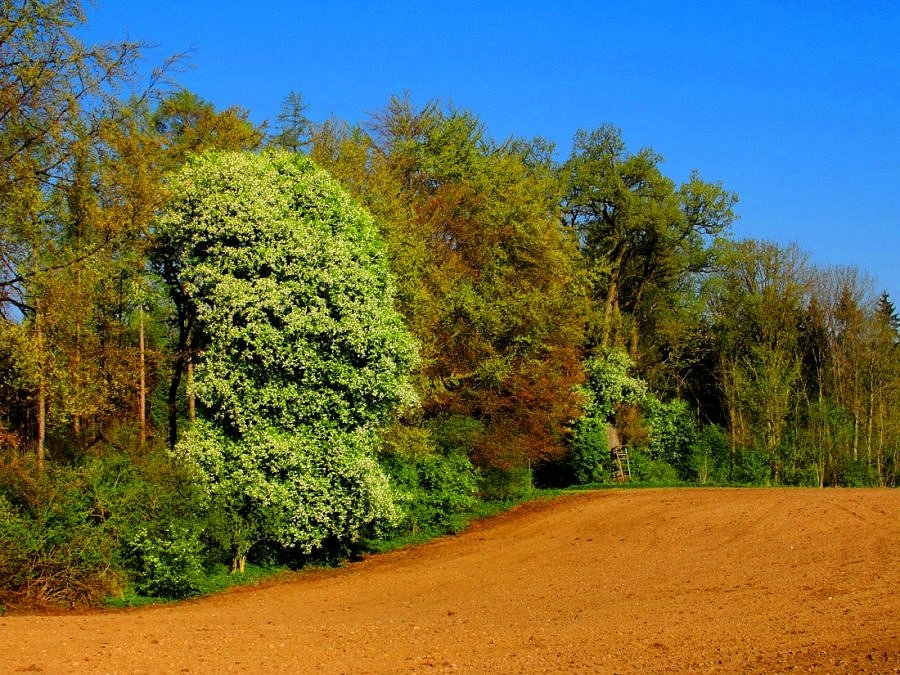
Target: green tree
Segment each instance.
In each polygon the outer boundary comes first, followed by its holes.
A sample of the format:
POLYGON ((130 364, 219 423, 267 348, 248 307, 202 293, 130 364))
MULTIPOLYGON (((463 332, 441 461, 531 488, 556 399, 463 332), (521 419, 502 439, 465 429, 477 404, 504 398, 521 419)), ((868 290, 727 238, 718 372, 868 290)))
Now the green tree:
POLYGON ((309 105, 304 101, 302 94, 292 90, 283 102, 277 120, 277 132, 268 141, 273 145, 292 152, 300 152, 309 146, 312 139, 312 121, 305 115, 309 105))
POLYGON ((613 445, 619 445, 619 427, 624 426, 625 420, 616 417, 630 417, 622 414, 626 408, 633 411, 646 402, 648 395, 647 383, 633 374, 634 362, 623 348, 601 349, 599 354, 587 360, 586 367, 588 378, 584 388, 585 403, 584 414, 577 420, 567 460, 578 483, 600 482, 607 478, 606 463, 613 445))
POLYGON ((227 515, 227 539, 234 553, 234 569, 241 570, 249 547, 263 538, 309 551, 331 540, 343 541, 361 536, 364 527, 390 515, 392 504, 386 480, 372 457, 378 429, 410 392, 405 380, 415 356, 415 345, 393 307, 393 288, 383 244, 370 216, 347 196, 325 172, 301 155, 270 151, 263 154, 207 153, 194 158, 174 177, 171 202, 159 226, 163 249, 176 254, 168 268, 177 274, 172 292, 182 294, 194 317, 198 421, 176 448, 194 462, 215 506, 227 515))
POLYGON ((417 379, 427 421, 458 415, 476 420, 481 426, 471 458, 483 466, 508 468, 562 455, 567 423, 580 412, 580 402, 572 387, 582 380, 581 347, 587 312, 585 284, 575 242, 560 228, 559 187, 545 141, 498 143, 488 137, 481 122, 469 112, 443 109, 435 102, 416 110, 407 98, 394 98, 366 130, 330 122, 316 132, 312 153, 371 209, 382 228, 398 285, 397 305, 422 345, 422 363, 417 379))
POLYGON ((619 129, 606 124, 591 132, 581 130, 576 135, 571 156, 561 169, 566 182, 563 204, 566 224, 577 233, 590 272, 601 323, 594 342, 605 347, 626 345, 634 359, 640 360, 640 340, 650 344, 660 319, 681 305, 679 294, 691 290, 694 276, 709 269, 711 259, 710 238, 724 233, 735 218, 733 209, 738 197, 719 185, 703 181, 697 172, 679 188, 661 172, 662 157, 647 147, 633 154, 627 150, 619 129))
POLYGON ((729 244, 722 258, 721 283, 712 306, 718 344, 720 385, 728 418, 733 458, 739 448, 757 448, 765 453, 771 477, 777 482, 782 478, 782 443, 801 388, 802 349, 799 331, 810 286, 810 275, 805 256, 796 246, 782 247, 772 243, 748 240, 729 244))
POLYGON ((76 37, 76 28, 85 21, 79 0, 4 2, 0 6, 0 225, 0 321, 22 321, 32 332, 29 358, 36 368, 32 401, 35 408, 34 427, 21 430, 34 442, 39 466, 43 464, 48 415, 54 395, 53 369, 54 345, 50 331, 54 310, 65 305, 53 292, 63 287, 57 274, 90 256, 102 242, 75 254, 67 242, 77 205, 67 209, 65 198, 81 191, 75 185, 85 174, 82 162, 86 143, 89 147, 97 138, 100 120, 115 93, 125 82, 140 49, 139 43, 128 42, 88 47, 76 37))
MULTIPOLYGON (((178 170, 192 155, 209 150, 226 151, 242 151, 257 149, 265 137, 265 129, 252 125, 245 110, 233 106, 218 112, 213 105, 190 92, 181 90, 165 98, 154 111, 143 109, 137 122, 141 131, 156 147, 154 153, 145 156, 145 170, 160 176, 178 170)), ((174 447, 178 437, 179 399, 185 374, 191 379, 195 347, 193 339, 194 309, 186 290, 180 287, 179 251, 168 248, 167 240, 159 240, 153 235, 151 257, 155 270, 166 281, 172 302, 170 322, 174 329, 173 344, 170 349, 170 378, 166 396, 168 439, 170 447, 174 447)), ((165 200, 165 181, 158 179, 153 183, 157 200, 165 200)), ((193 406, 192 386, 187 386, 189 416, 193 406)))

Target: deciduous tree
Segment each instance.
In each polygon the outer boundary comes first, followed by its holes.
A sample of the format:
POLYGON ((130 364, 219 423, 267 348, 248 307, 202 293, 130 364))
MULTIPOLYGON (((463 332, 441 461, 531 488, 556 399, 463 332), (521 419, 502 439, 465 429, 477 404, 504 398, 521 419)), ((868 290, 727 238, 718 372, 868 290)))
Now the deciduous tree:
POLYGON ((208 153, 195 157, 175 176, 171 201, 159 228, 164 250, 172 252, 173 292, 182 296, 194 318, 198 420, 176 449, 194 462, 214 504, 228 517, 227 539, 234 552, 234 569, 242 570, 248 547, 265 538, 309 551, 328 541, 361 537, 366 526, 390 515, 391 501, 386 480, 372 457, 377 431, 409 392, 406 377, 415 353, 414 343, 393 307, 393 286, 383 245, 371 217, 348 197, 326 173, 302 155, 269 152, 262 154, 208 153))

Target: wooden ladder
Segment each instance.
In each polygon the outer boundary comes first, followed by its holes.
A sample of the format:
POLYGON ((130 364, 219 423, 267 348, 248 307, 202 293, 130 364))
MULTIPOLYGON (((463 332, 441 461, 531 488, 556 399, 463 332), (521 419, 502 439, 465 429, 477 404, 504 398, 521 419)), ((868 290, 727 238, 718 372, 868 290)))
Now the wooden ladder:
POLYGON ((620 483, 631 480, 631 474, 630 463, 627 448, 626 446, 615 446, 612 451, 615 461, 614 482, 620 483))

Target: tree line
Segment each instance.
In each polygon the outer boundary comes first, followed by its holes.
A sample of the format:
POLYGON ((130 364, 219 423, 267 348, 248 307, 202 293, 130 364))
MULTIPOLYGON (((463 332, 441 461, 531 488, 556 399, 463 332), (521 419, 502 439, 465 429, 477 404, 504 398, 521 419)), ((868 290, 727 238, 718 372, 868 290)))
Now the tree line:
POLYGON ((569 158, 559 161, 548 139, 492 138, 477 115, 432 101, 420 107, 400 95, 363 123, 309 120, 303 96, 291 92, 273 125, 256 125, 240 106, 221 109, 170 83, 165 66, 139 87, 134 74, 143 46, 133 42, 87 47, 74 34, 85 18, 77 0, 3 0, 0 27, 0 584, 9 597, 83 602, 132 589, 145 596, 196 593, 217 563, 243 572, 248 556, 271 562, 346 555, 365 540, 450 526, 480 501, 515 498, 540 485, 610 482, 615 466, 610 437, 628 447, 631 479, 666 483, 896 486, 900 441, 900 321, 888 293, 875 294, 858 270, 813 265, 800 247, 732 237, 737 194, 695 172, 680 185, 664 174, 662 156, 649 148, 629 149, 615 125, 577 132, 569 158))

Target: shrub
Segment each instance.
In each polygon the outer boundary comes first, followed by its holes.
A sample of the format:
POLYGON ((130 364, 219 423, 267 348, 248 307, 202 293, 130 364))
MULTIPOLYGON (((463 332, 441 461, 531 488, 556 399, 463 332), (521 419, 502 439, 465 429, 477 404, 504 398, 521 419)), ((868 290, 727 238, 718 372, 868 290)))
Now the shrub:
POLYGON ((646 452, 638 448, 629 448, 629 455, 632 480, 640 482, 659 484, 670 484, 678 482, 678 474, 676 469, 663 460, 651 458, 646 452))
POLYGON ((323 431, 318 435, 259 426, 238 439, 232 439, 207 421, 198 420, 176 449, 195 466, 211 510, 215 515, 213 536, 219 544, 231 551, 238 567, 254 544, 268 540, 307 554, 322 546, 357 541, 395 520, 397 516, 387 478, 373 458, 373 435, 366 431, 355 432, 323 431))
POLYGON ((771 481, 771 464, 769 455, 765 450, 753 447, 745 447, 738 450, 735 457, 735 462, 731 479, 735 482, 753 485, 769 485, 771 481))
POLYGON ((429 429, 430 435, 436 448, 446 454, 461 453, 471 457, 474 452, 479 437, 485 430, 484 423, 471 417, 460 415, 451 415, 431 421, 429 429))
POLYGON ((586 361, 588 380, 583 389, 586 402, 583 416, 575 422, 567 458, 567 462, 576 481, 580 483, 601 482, 608 481, 610 474, 610 450, 607 439, 607 426, 617 422, 617 427, 624 431, 622 440, 627 443, 644 438, 645 434, 638 412, 639 407, 647 397, 647 383, 628 374, 634 365, 627 353, 621 349, 606 349, 599 355, 586 361))
POLYGON ((479 494, 484 501, 503 502, 513 502, 521 500, 531 495, 534 489, 531 470, 529 467, 514 467, 507 469, 489 467, 482 470, 479 485, 479 494))
POLYGON ((647 450, 651 458, 661 460, 681 470, 682 474, 688 474, 690 466, 690 449, 698 434, 696 424, 686 402, 682 399, 676 399, 663 403, 654 396, 648 396, 644 406, 644 418, 649 431, 647 450))
POLYGON ((189 469, 156 450, 129 469, 130 473, 117 502, 114 518, 120 532, 120 555, 139 594, 152 597, 179 598, 194 594, 201 589, 204 565, 209 562, 208 555, 219 551, 209 551, 202 540, 203 531, 210 529, 209 512, 201 489, 194 481, 189 469))
POLYGON ((109 513, 97 490, 103 468, 95 462, 88 466, 76 469, 52 467, 39 474, 31 463, 14 464, 0 463, 0 590, 7 604, 50 605, 94 604, 120 589, 123 576, 117 564, 117 534, 109 521, 109 513))
POLYGON ((709 483, 722 483, 727 482, 729 469, 728 446, 728 440, 721 428, 716 425, 706 425, 700 429, 689 447, 688 473, 687 477, 702 485, 709 483))
POLYGON ((134 574, 134 586, 136 591, 142 595, 153 597, 172 598, 182 598, 198 592, 202 586, 203 578, 203 570, 201 554, 202 548, 197 532, 192 528, 175 526, 164 531, 151 533, 148 529, 139 529, 128 544, 130 568, 134 574))
POLYGON ((843 472, 842 479, 842 485, 849 487, 872 487, 880 485, 878 472, 876 468, 863 461, 850 461, 847 465, 843 472))
POLYGON ((381 461, 390 479, 401 515, 394 529, 396 533, 414 533, 435 529, 454 529, 459 515, 475 507, 477 484, 475 469, 465 455, 459 452, 454 452, 448 455, 438 452, 423 454, 406 454, 395 451, 382 455, 381 461))
POLYGON ((575 481, 580 484, 607 482, 610 477, 610 452, 607 436, 607 426, 605 422, 599 421, 595 418, 586 418, 581 420, 577 426, 571 442, 568 457, 568 463, 575 481))

